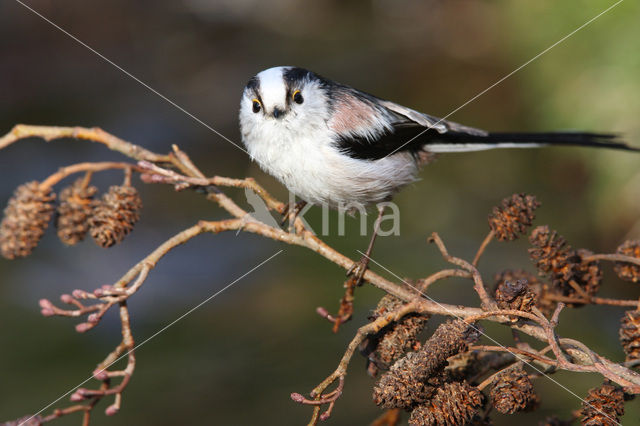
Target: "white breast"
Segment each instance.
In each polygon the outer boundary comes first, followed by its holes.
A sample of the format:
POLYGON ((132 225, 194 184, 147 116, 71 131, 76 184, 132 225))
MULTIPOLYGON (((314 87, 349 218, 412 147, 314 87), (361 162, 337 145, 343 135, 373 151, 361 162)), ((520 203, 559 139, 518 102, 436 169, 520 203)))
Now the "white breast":
POLYGON ((382 159, 373 161, 354 159, 341 153, 334 147, 327 127, 309 125, 307 128, 289 129, 283 126, 284 121, 263 121, 257 126, 243 126, 243 139, 250 155, 265 171, 278 179, 291 191, 304 200, 313 204, 326 204, 334 208, 351 204, 367 205, 388 199, 399 188, 414 181, 417 167, 411 155, 407 153, 401 153, 382 159))

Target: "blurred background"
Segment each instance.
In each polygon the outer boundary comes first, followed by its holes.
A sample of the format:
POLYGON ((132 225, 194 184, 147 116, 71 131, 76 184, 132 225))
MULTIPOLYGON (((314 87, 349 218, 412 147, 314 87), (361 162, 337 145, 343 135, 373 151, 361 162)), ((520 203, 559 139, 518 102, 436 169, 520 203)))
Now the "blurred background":
MULTIPOLYGON (((246 81, 259 70, 278 65, 296 65, 438 117, 447 114, 614 3, 610 1, 372 1, 214 0, 150 1, 26 1, 25 3, 234 141, 240 142, 237 120, 239 97, 246 81)), ((305 424, 311 410, 288 399, 291 392, 307 393, 334 369, 358 326, 362 325, 382 293, 369 285, 358 289, 354 319, 334 335, 328 323, 313 312, 318 305, 335 311, 343 291, 344 271, 308 251, 250 235, 203 235, 165 257, 130 303, 134 337, 140 342, 280 249, 284 252, 136 351, 138 365, 117 417, 107 419, 102 412, 110 402, 102 402, 93 416, 94 425, 255 424, 305 424)), ((640 238, 640 157, 628 153, 554 147, 546 150, 506 150, 444 156, 421 172, 422 180, 403 191, 396 200, 401 209, 401 235, 379 239, 373 258, 401 277, 421 278, 446 266, 433 246, 426 244, 427 235, 438 230, 452 254, 470 259, 488 230, 486 218, 492 207, 514 192, 534 193, 542 203, 536 223, 556 228, 572 245, 610 253, 626 238, 640 238)), ((146 205, 136 230, 120 245, 105 251, 89 240, 73 248, 63 247, 51 229, 31 258, 0 262, 0 421, 38 411, 87 378, 96 364, 119 342, 119 322, 113 314, 85 336, 74 332, 74 319, 41 317, 37 302, 78 288, 90 290, 115 280, 164 240, 201 219, 223 218, 224 213, 195 192, 174 193, 171 187, 136 183, 146 205)), ((175 142, 208 174, 235 177, 253 176, 277 196, 285 196, 284 189, 250 162, 248 156, 15 1, 0 1, 0 133, 8 132, 16 123, 96 126, 157 152, 167 152, 175 142)), ((640 3, 624 2, 449 118, 458 122, 498 131, 588 130, 621 132, 631 144, 640 145, 640 3)), ((0 152, 0 199, 4 205, 16 186, 32 179, 41 180, 68 163, 122 158, 102 147, 88 142, 25 140, 0 152)), ((621 308, 588 307, 563 312, 560 334, 581 340, 612 360, 624 359, 617 337, 621 308)), ((343 397, 339 400, 329 425, 366 425, 381 413, 371 402, 372 379, 366 375, 364 358, 357 356, 351 364, 343 397)), ((519 416, 521 425, 535 424, 551 413, 566 417, 581 405, 578 398, 545 378, 536 382, 543 409, 519 416)), ((488 282, 501 269, 521 267, 533 271, 525 240, 491 245, 480 267, 488 282)), ((433 286, 430 295, 440 301, 477 304, 469 282, 451 280, 433 286)), ((346 236, 327 236, 329 243, 355 260, 368 241, 359 234, 358 219, 348 219, 346 236)), ((581 397, 602 379, 597 375, 558 373, 553 378, 581 397)), ((606 264, 603 296, 638 298, 637 286, 618 280, 606 264)), ((95 176, 101 190, 122 180, 116 172, 95 176)), ((508 330, 488 325, 487 333, 509 343, 508 330)), ((635 424, 640 412, 631 402, 622 423, 635 424)), ((306 215, 311 226, 320 226, 320 212, 317 208, 306 215)), ((509 425, 515 419, 495 414, 495 425, 509 425)), ((80 416, 67 416, 56 424, 77 425, 80 416)), ((245 203, 243 192, 229 191, 237 201, 245 203)))

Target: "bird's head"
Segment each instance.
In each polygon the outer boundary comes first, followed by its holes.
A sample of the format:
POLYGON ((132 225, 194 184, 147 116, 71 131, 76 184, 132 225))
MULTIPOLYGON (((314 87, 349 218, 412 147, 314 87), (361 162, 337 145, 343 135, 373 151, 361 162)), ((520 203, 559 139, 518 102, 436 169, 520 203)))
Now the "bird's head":
POLYGON ((281 137, 292 136, 299 136, 323 125, 325 126, 329 111, 329 97, 327 87, 327 80, 303 68, 283 66, 272 68, 262 71, 250 79, 244 89, 240 109, 240 127, 245 144, 253 143, 252 139, 263 139, 278 133, 282 133, 281 137))

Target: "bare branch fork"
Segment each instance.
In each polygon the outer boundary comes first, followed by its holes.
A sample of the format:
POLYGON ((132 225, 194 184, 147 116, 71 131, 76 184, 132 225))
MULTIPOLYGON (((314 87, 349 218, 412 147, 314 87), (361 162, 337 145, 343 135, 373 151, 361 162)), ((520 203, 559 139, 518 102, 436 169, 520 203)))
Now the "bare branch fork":
MULTIPOLYGON (((97 389, 78 388, 71 396, 72 406, 54 410, 50 415, 37 418, 42 423, 76 412, 83 412, 83 424, 89 424, 90 414, 97 403, 106 396, 113 396, 113 403, 104 411, 111 416, 120 410, 123 391, 128 384, 136 365, 134 340, 131 331, 127 301, 142 288, 151 271, 164 255, 200 234, 242 230, 278 241, 307 248, 346 270, 356 263, 326 244, 309 229, 300 218, 295 218, 291 232, 257 221, 222 191, 221 187, 250 189, 263 199, 269 209, 285 214, 287 205, 274 198, 251 178, 235 179, 220 176, 206 177, 175 144, 167 155, 152 152, 96 128, 35 126, 17 125, 6 135, 0 138, 0 150, 23 138, 38 137, 48 141, 64 138, 72 138, 100 143, 136 162, 108 162, 80 163, 64 167, 43 181, 39 186, 49 188, 75 173, 92 173, 116 169, 139 173, 143 182, 173 185, 176 191, 192 188, 204 189, 207 199, 215 202, 232 217, 217 221, 201 221, 168 239, 128 271, 117 282, 90 291, 78 290, 60 297, 61 302, 70 307, 64 310, 45 299, 40 301, 42 315, 86 318, 75 327, 78 332, 85 332, 96 326, 111 308, 117 307, 121 323, 122 341, 94 370, 93 375, 101 384, 97 389), (123 370, 111 370, 112 364, 126 353, 127 363, 123 370), (119 379, 117 386, 111 383, 119 379)), ((364 273, 364 280, 405 303, 359 328, 346 350, 335 371, 311 391, 308 398, 298 393, 290 394, 293 401, 313 407, 311 425, 328 418, 342 392, 349 363, 359 347, 369 337, 411 315, 440 315, 460 318, 471 324, 481 320, 497 322, 533 337, 545 345, 541 350, 516 341, 516 347, 477 345, 470 348, 474 351, 513 354, 512 362, 533 362, 551 371, 562 370, 599 373, 631 394, 640 394, 640 375, 624 365, 610 361, 590 349, 579 341, 558 336, 555 330, 565 303, 583 304, 587 303, 637 307, 638 301, 608 299, 582 294, 570 296, 549 295, 549 300, 559 302, 550 320, 535 306, 530 311, 500 308, 490 293, 476 266, 495 234, 492 229, 482 243, 472 262, 451 255, 437 232, 429 237, 452 268, 439 271, 418 281, 417 287, 391 281, 369 270, 364 273), (424 295, 430 285, 450 277, 461 277, 472 281, 473 289, 480 299, 480 307, 452 305, 435 302, 424 295), (328 387, 337 382, 335 389, 327 392, 328 387)), ((640 266, 640 258, 618 254, 596 254, 585 257, 584 261, 608 261, 640 266)), ((493 380, 491 375, 479 388, 484 388, 493 380)))

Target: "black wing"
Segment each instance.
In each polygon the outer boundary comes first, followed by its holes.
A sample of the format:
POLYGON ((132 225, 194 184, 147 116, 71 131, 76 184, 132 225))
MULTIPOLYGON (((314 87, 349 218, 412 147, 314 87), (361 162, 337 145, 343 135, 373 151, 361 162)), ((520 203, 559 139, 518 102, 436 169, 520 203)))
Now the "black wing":
POLYGON ((410 152, 414 154, 424 151, 437 153, 444 152, 464 152, 500 148, 525 148, 555 145, 599 147, 640 152, 638 148, 631 147, 619 140, 617 135, 609 134, 578 132, 509 133, 490 133, 483 130, 466 126, 418 112, 394 103, 374 98, 373 101, 384 108, 388 113, 392 127, 378 133, 375 139, 354 135, 344 136, 338 140, 338 146, 346 154, 354 158, 372 160, 380 159, 398 152, 410 152))

